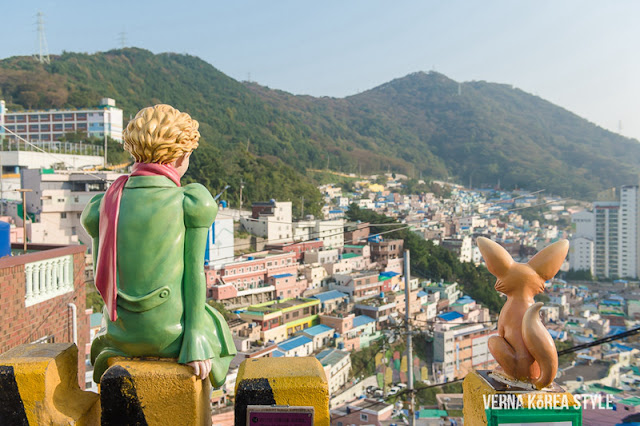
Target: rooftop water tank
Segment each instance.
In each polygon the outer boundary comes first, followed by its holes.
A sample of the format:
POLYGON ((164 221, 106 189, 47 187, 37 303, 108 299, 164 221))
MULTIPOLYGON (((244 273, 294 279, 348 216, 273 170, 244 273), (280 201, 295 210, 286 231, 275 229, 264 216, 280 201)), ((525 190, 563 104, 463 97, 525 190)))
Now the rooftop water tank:
POLYGON ((10 231, 10 224, 4 221, 0 221, 0 258, 11 255, 10 231))

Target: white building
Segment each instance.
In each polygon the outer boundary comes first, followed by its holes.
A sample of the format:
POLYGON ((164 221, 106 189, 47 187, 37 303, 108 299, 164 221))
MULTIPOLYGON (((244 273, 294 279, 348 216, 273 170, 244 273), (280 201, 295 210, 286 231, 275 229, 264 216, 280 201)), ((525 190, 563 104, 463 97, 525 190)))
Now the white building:
POLYGON ((205 264, 214 267, 224 265, 222 264, 233 262, 234 258, 234 229, 233 218, 219 214, 209 231, 207 239, 207 243, 205 255, 205 264))
POLYGON ((460 262, 472 262, 473 260, 472 238, 469 236, 464 236, 461 238, 445 238, 441 243, 442 246, 447 249, 454 252, 458 258, 460 262))
POLYGON ((261 238, 267 239, 269 243, 288 242, 292 241, 293 237, 292 222, 292 203, 271 200, 268 202, 254 203, 252 206, 252 213, 251 217, 241 217, 240 221, 243 227, 250 233, 261 238))
POLYGON ((572 215, 571 220, 575 226, 576 230, 572 236, 571 241, 569 254, 570 268, 575 271, 584 270, 590 271, 592 275, 595 274, 595 213, 587 211, 581 211, 572 215))
POLYGON ((335 349, 326 349, 315 356, 320 362, 325 370, 325 372, 329 382, 329 391, 330 395, 333 395, 348 382, 351 365, 350 353, 348 352, 335 349))
POLYGON ((323 241, 324 248, 342 248, 344 245, 344 219, 336 219, 334 220, 310 220, 295 222, 293 224, 293 237, 295 241, 307 241, 317 239, 323 241))
POLYGON ((570 269, 577 271, 585 270, 590 271, 592 275, 595 273, 594 266, 594 256, 595 252, 594 248, 595 246, 593 240, 583 237, 574 237, 571 241, 569 253, 570 269))
POLYGON ((572 223, 575 224, 576 230, 573 235, 576 237, 583 237, 588 238, 593 240, 595 236, 595 217, 594 213, 585 210, 573 214, 571 218, 572 223))
POLYGON ((324 265, 329 263, 333 263, 338 261, 340 257, 338 249, 328 249, 330 250, 310 251, 304 253, 304 264, 319 264, 324 265))
POLYGON ((595 267, 595 274, 599 277, 613 278, 620 277, 637 278, 639 274, 640 263, 638 257, 640 253, 640 240, 638 231, 639 215, 640 209, 638 208, 639 200, 638 191, 639 187, 635 185, 627 185, 620 188, 620 202, 594 202, 595 222, 595 253, 594 257, 595 267))
POLYGON ((115 100, 108 98, 102 98, 99 106, 94 108, 75 110, 54 110, 9 112, 5 109, 3 100, 0 109, 0 123, 6 126, 5 136, 10 140, 16 137, 8 132, 13 132, 20 137, 32 142, 49 142, 60 141, 66 133, 72 133, 79 132, 86 133, 88 137, 104 138, 105 135, 122 142, 123 120, 123 111, 115 106, 115 100))
MULTIPOLYGON (((106 191, 109 185, 122 174, 111 172, 96 172, 62 171, 50 172, 33 169, 22 170, 22 187, 33 190, 26 193, 27 213, 35 215, 35 223, 30 224, 30 240, 35 243, 68 244, 81 243, 87 246, 90 253, 92 245, 90 237, 81 225, 80 216, 86 205, 95 195, 106 191)), ((20 223, 22 218, 16 218, 20 223)))

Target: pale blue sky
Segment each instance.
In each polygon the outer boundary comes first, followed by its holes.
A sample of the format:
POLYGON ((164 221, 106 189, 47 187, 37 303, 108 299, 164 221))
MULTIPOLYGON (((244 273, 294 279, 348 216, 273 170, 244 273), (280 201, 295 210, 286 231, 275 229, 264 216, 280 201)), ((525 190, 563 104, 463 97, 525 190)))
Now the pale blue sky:
POLYGON ((126 32, 127 45, 145 48, 157 53, 171 51, 199 56, 233 78, 244 81, 248 78, 264 85, 298 94, 341 97, 353 94, 416 71, 436 70, 458 81, 481 80, 510 84, 551 101, 599 125, 617 132, 621 123, 622 134, 640 139, 640 1, 578 1, 574 0, 496 1, 377 1, 371 0, 275 1, 126 1, 114 0, 106 2, 34 0, 27 2, 12 2, 1 7, 3 19, 0 58, 35 53, 37 44, 36 14, 39 9, 45 14, 45 29, 50 53, 55 54, 64 50, 90 53, 119 47, 119 33, 126 32))

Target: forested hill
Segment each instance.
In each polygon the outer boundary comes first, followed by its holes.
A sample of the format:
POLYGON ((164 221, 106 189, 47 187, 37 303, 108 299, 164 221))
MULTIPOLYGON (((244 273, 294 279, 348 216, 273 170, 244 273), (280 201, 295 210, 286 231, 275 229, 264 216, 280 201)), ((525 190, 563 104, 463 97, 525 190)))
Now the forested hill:
POLYGON ((561 108, 509 86, 479 82, 459 84, 438 73, 415 73, 354 96, 342 99, 296 96, 252 83, 237 82, 196 57, 178 54, 153 54, 145 50, 130 48, 91 55, 68 53, 53 58, 50 65, 42 65, 29 58, 19 57, 0 60, 0 97, 6 100, 10 109, 84 107, 97 104, 101 97, 113 97, 128 117, 144 106, 166 102, 189 113, 201 123, 202 144, 194 155, 189 177, 205 183, 213 193, 230 183, 229 198, 236 203, 241 179, 245 182, 245 202, 272 198, 293 200, 295 212, 303 196, 307 213, 318 213, 319 195, 306 175, 306 168, 329 168, 336 171, 371 173, 390 170, 415 177, 452 178, 464 183, 495 185, 499 181, 504 188, 522 187, 588 199, 604 188, 637 182, 636 168, 640 163, 640 144, 602 129, 561 108))

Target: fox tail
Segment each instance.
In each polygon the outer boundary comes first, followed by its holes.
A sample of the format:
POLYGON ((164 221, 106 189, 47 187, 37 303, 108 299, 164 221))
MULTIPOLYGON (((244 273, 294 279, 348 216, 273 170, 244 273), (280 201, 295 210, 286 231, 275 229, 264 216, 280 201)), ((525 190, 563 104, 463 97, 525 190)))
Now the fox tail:
POLYGON ((558 368, 558 357, 556 347, 552 338, 548 331, 540 319, 539 312, 543 305, 543 302, 538 302, 528 308, 524 315, 522 325, 522 334, 525 345, 529 352, 538 363, 540 367, 540 376, 532 382, 538 389, 542 389, 552 383, 556 376, 558 368))

